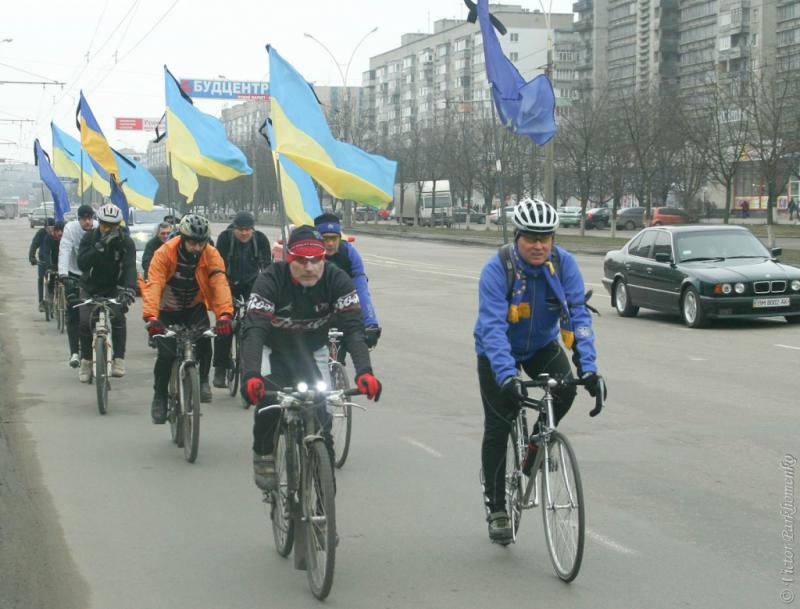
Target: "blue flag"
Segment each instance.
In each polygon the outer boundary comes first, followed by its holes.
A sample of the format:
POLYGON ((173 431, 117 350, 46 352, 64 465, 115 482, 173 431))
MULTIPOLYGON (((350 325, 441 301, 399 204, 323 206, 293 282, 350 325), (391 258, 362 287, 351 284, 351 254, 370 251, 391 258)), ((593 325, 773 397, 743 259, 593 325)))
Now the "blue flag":
POLYGON ((124 221, 127 223, 129 214, 129 207, 127 198, 120 184, 119 185, 112 175, 109 180, 110 184, 110 199, 122 212, 124 221))
POLYGON ((39 171, 42 182, 47 186, 53 196, 55 220, 59 221, 63 221, 65 213, 70 212, 70 204, 66 190, 51 166, 49 158, 45 151, 41 147, 38 138, 34 142, 35 162, 39 167, 39 171))
POLYGON ((555 96, 551 82, 546 75, 539 75, 527 83, 512 62, 504 55, 490 19, 488 0, 478 0, 477 10, 482 36, 486 67, 488 80, 492 83, 492 94, 497 111, 503 124, 517 134, 529 136, 537 145, 544 145, 556 134, 555 113, 555 96))

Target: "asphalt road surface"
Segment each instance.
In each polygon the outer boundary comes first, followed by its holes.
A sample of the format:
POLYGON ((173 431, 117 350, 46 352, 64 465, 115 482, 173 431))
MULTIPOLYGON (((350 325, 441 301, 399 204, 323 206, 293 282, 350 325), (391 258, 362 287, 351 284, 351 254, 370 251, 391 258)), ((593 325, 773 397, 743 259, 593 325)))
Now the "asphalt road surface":
MULTIPOLYGON (((346 467, 338 473, 337 522, 340 536, 334 585, 327 607, 460 609, 521 606, 591 608, 760 608, 785 606, 779 597, 800 584, 782 582, 785 553, 781 507, 788 478, 780 464, 787 454, 800 458, 797 383, 800 360, 800 328, 775 320, 718 324, 707 330, 688 330, 676 318, 643 311, 634 319, 618 318, 600 284, 602 258, 581 256, 579 261, 602 317, 595 318, 600 369, 609 382, 609 406, 597 419, 588 418, 593 402, 583 390, 560 428, 573 442, 581 468, 587 508, 587 542, 581 574, 568 586, 554 576, 546 551, 540 511, 525 512, 517 544, 504 548, 489 543, 478 479, 482 418, 471 333, 477 306, 477 277, 492 249, 365 236, 355 240, 365 261, 384 336, 373 354, 374 370, 385 386, 381 401, 354 415, 354 437, 346 467)), ((0 345, 3 369, 0 462, 0 607, 191 608, 313 607, 305 575, 275 553, 270 528, 251 475, 251 413, 220 389, 204 408, 198 461, 188 465, 169 439, 168 427, 150 423, 153 352, 147 348, 138 301, 128 318, 128 376, 113 382, 108 416, 98 415, 93 386, 81 385, 67 363, 66 342, 35 308, 35 273, 25 260, 32 232, 23 221, 0 222, 0 345)))

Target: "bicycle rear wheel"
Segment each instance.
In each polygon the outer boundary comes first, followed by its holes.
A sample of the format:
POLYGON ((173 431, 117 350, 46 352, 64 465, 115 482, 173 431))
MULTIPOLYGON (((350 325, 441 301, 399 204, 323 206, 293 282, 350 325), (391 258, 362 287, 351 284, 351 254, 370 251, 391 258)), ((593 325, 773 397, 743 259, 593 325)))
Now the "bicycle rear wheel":
POLYGON ((306 526, 305 543, 308 579, 311 590, 315 597, 321 600, 327 597, 332 586, 335 562, 336 542, 336 528, 333 471, 328 453, 323 441, 317 440, 307 446, 306 465, 302 488, 302 501, 304 521, 306 526))
POLYGON ((184 445, 182 419, 179 379, 179 362, 177 359, 173 364, 170 378, 168 396, 168 417, 172 441, 181 449, 184 445))
POLYGON ((196 459, 199 445, 200 421, 200 391, 199 372, 195 366, 186 366, 184 370, 183 386, 182 423, 184 444, 183 445, 185 459, 192 464, 196 459))
POLYGON ((101 415, 107 414, 108 400, 108 391, 109 385, 107 363, 107 349, 106 338, 100 335, 95 338, 95 346, 94 353, 95 381, 98 409, 101 415))
MULTIPOLYGON (((343 466, 348 456, 352 430, 352 408, 348 403, 343 406, 336 406, 332 415, 331 430, 334 452, 334 464, 338 469, 343 466)), ((333 361, 330 365, 331 383, 334 390, 346 389, 350 388, 345 370, 341 363, 333 361)))
POLYGON ((44 300, 44 310, 46 321, 49 322, 52 316, 52 295, 49 289, 47 278, 47 274, 45 274, 42 279, 44 300))
POLYGON ((278 486, 277 490, 270 492, 270 517, 276 549, 280 556, 284 557, 288 556, 292 549, 294 541, 294 522, 291 512, 290 494, 297 483, 296 469, 298 461, 295 445, 289 443, 285 425, 281 424, 276 437, 275 448, 275 463, 278 486))
POLYGON ((240 346, 240 340, 238 328, 231 341, 231 360, 233 365, 226 371, 229 392, 230 396, 235 397, 237 393, 240 379, 240 360, 239 356, 240 346))
POLYGON ((555 430, 550 436, 548 461, 543 460, 540 473, 542 509, 546 543, 555 571, 559 578, 566 582, 572 581, 578 574, 582 560, 585 532, 585 513, 581 480, 575 455, 567 439, 555 430))
POLYGON ((525 430, 521 430, 519 418, 514 421, 507 445, 505 486, 506 502, 506 512, 512 528, 512 541, 516 541, 516 537, 520 526, 522 514, 522 505, 524 492, 521 468, 521 460, 524 456, 520 448, 526 443, 520 438, 526 438, 525 430))

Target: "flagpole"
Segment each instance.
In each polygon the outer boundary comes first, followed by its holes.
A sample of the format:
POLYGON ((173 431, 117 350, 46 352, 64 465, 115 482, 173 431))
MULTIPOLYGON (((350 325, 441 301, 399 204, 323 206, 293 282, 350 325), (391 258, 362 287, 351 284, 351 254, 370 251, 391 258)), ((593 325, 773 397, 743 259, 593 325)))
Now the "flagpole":
POLYGON ((281 235, 283 243, 283 249, 284 259, 285 261, 288 247, 287 241, 288 237, 286 233, 286 219, 285 206, 282 193, 281 174, 281 167, 279 155, 275 154, 276 162, 275 161, 276 171, 277 187, 279 198, 279 209, 281 225, 281 235))
POLYGON ((80 162, 80 169, 79 184, 81 201, 81 205, 85 204, 84 203, 84 195, 83 176, 84 172, 83 171, 83 159, 84 155, 81 147, 80 162))
POLYGON ((170 214, 173 218, 173 224, 175 221, 175 215, 172 202, 171 195, 171 190, 170 185, 172 178, 171 152, 167 152, 168 160, 168 169, 166 178, 167 188, 168 203, 170 211, 170 214))
POLYGON ((499 214, 502 216, 502 221, 503 244, 508 243, 507 221, 505 211, 504 190, 502 169, 501 152, 498 134, 498 129, 497 110, 494 103, 492 103, 493 127, 493 133, 496 158, 496 166, 500 204, 499 214))

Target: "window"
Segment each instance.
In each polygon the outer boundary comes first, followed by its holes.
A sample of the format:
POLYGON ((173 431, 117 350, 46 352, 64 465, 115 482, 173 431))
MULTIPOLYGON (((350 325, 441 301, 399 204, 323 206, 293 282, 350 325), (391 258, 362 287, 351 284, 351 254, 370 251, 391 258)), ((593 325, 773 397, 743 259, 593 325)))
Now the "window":
POLYGON ((408 56, 403 59, 403 68, 405 69, 410 68, 413 66, 414 62, 414 56, 408 56))
POLYGON ((448 51, 448 45, 446 44, 442 44, 437 47, 437 56, 439 57, 443 57, 447 55, 448 51))
POLYGON ((638 243, 636 249, 629 247, 629 254, 635 256, 647 258, 649 255, 651 247, 655 240, 655 234, 659 231, 654 231, 647 231, 642 234, 641 239, 638 243))
POLYGON ((457 51, 455 52, 466 50, 468 47, 468 38, 461 38, 463 39, 456 40, 454 44, 454 51, 457 51))
POLYGON ((519 34, 517 33, 511 33, 510 36, 510 41, 513 42, 518 42, 519 40, 519 34))
POLYGON ((665 231, 657 231, 655 240, 651 256, 654 260, 657 253, 667 254, 672 258, 672 248, 670 235, 665 231))
POLYGON ((721 13, 719 17, 719 25, 722 26, 727 26, 731 24, 731 13, 729 12, 724 12, 726 13, 721 13))
POLYGON ((754 46, 758 46, 758 34, 754 32, 751 36, 750 41, 750 45, 756 47, 754 46))
POLYGON ((518 53, 514 52, 511 52, 510 55, 510 60, 513 62, 518 60, 518 53))
POLYGON ((718 45, 718 49, 721 51, 729 50, 731 47, 731 36, 725 36, 720 38, 719 37, 718 45))

